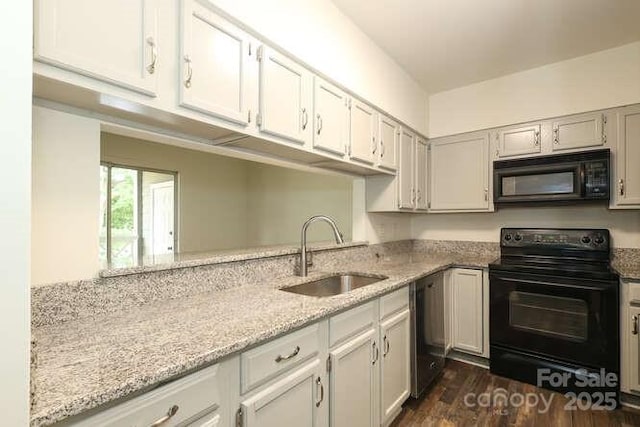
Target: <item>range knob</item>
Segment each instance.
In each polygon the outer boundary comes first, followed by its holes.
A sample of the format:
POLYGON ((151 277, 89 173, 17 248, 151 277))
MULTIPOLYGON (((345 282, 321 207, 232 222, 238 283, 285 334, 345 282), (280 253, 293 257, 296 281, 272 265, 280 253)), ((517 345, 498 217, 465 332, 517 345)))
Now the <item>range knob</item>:
POLYGON ((516 234, 515 237, 515 241, 521 241, 522 239, 522 235, 518 234, 516 234))
POLYGON ((507 242, 512 240, 512 236, 511 234, 507 234, 504 236, 504 240, 507 241, 507 242))
POLYGON ((594 240, 594 242, 598 245, 603 244, 605 240, 603 236, 601 235, 597 235, 594 240))
POLYGON ((585 235, 581 239, 582 243, 587 244, 591 243, 591 239, 590 237, 585 235))

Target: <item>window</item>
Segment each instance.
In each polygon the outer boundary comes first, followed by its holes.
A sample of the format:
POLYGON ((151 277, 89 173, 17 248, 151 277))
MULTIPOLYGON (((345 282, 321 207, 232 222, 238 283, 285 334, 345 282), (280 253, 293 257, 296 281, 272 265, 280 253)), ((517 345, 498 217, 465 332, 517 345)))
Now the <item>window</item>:
POLYGON ((171 262, 177 244, 176 223, 176 192, 177 174, 173 172, 151 170, 103 163, 100 167, 101 188, 100 195, 100 261, 103 268, 127 267, 161 261, 164 257, 171 262))

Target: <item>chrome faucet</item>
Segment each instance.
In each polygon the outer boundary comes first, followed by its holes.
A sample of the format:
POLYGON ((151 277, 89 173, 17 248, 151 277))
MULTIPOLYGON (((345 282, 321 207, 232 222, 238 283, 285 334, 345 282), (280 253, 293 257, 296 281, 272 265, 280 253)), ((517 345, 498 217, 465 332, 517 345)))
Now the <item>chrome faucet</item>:
POLYGON ((307 260, 306 237, 306 233, 309 226, 314 222, 321 220, 326 222, 332 227, 334 234, 335 239, 337 244, 342 244, 344 240, 342 235, 333 219, 327 216, 323 215, 319 215, 312 217, 303 224, 301 234, 300 268, 299 273, 300 276, 305 277, 307 276, 307 260))

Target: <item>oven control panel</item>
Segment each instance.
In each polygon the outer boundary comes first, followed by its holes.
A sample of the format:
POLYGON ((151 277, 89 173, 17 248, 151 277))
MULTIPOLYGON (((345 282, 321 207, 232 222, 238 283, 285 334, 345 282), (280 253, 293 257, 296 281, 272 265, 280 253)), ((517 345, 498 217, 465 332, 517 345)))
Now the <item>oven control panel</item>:
POLYGON ((605 229, 529 229, 503 228, 501 231, 501 247, 507 247, 522 248, 531 247, 566 248, 586 250, 608 251, 610 239, 609 231, 605 229))

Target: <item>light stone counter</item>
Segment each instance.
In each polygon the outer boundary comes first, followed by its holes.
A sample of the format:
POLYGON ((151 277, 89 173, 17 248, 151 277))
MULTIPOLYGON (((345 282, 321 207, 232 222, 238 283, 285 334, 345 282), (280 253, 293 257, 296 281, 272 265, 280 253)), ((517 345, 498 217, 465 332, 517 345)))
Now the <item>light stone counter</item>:
POLYGON ((94 315, 34 328, 33 335, 37 345, 37 364, 31 367, 36 392, 30 420, 33 426, 47 425, 114 400, 147 390, 162 382, 188 373, 255 345, 404 286, 420 277, 454 266, 485 267, 497 257, 493 245, 475 252, 468 249, 455 253, 427 253, 427 247, 414 248, 412 253, 384 255, 359 252, 349 259, 348 269, 335 255, 322 266, 325 273, 315 272, 304 278, 289 275, 272 280, 219 289, 171 299, 158 300, 125 310, 94 315), (326 275, 330 271, 350 271, 386 275, 388 279, 346 294, 323 298, 309 297, 280 291, 279 289, 326 275))

